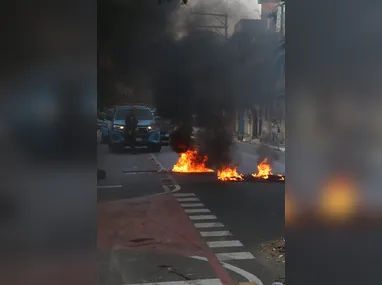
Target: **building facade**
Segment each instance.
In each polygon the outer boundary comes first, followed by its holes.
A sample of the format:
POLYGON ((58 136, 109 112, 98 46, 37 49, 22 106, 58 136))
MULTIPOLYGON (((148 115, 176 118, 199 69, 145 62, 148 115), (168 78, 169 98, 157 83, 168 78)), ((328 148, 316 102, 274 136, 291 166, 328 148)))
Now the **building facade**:
POLYGON ((238 77, 243 77, 250 76, 254 82, 260 77, 261 91, 254 86, 247 88, 243 87, 243 84, 239 84, 241 88, 236 90, 241 96, 243 92, 252 92, 253 100, 250 100, 251 94, 247 94, 242 98, 247 98, 249 102, 244 102, 237 111, 235 131, 241 134, 247 139, 266 139, 271 136, 272 122, 277 121, 282 132, 285 134, 285 51, 280 44, 285 37, 285 3, 280 1, 259 0, 259 4, 262 4, 261 20, 244 19, 238 22, 235 28, 234 36, 241 39, 237 52, 242 61, 246 61, 245 65, 256 65, 256 68, 252 70, 243 68, 244 64, 241 62, 238 69, 235 73, 238 77), (247 57, 251 49, 254 55, 253 57, 247 57), (259 100, 259 92, 263 100, 259 100))
POLYGON ((283 134, 285 134, 285 3, 286 2, 282 1, 273 8, 268 14, 268 18, 271 23, 269 27, 268 32, 275 34, 279 42, 279 48, 278 52, 275 57, 274 66, 275 77, 274 81, 273 100, 273 104, 271 108, 271 121, 277 121, 280 127, 283 134))
POLYGON ((235 43, 236 47, 235 82, 235 86, 234 90, 236 98, 240 98, 239 107, 236 113, 236 122, 234 131, 245 136, 246 139, 251 139, 258 136, 259 130, 259 125, 257 122, 258 113, 255 96, 259 96, 261 83, 258 66, 264 62, 266 57, 267 48, 264 44, 266 41, 265 37, 267 36, 266 29, 266 21, 259 19, 242 19, 236 24, 232 38, 235 43))

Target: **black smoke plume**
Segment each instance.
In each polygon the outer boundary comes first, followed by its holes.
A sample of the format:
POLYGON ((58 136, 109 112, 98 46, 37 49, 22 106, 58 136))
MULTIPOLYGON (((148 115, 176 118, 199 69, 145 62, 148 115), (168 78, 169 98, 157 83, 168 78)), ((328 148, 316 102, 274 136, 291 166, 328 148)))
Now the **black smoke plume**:
MULTIPOLYGON (((192 116, 196 116, 197 125, 203 130, 199 135, 200 151, 203 155, 207 155, 210 163, 216 166, 230 163, 229 155, 232 138, 232 128, 230 127, 235 109, 235 102, 232 91, 234 54, 230 42, 214 31, 193 28, 197 23, 190 21, 186 21, 186 31, 187 35, 179 39, 171 24, 173 13, 179 9, 179 4, 169 4, 157 5, 155 1, 148 0, 117 2, 101 0, 100 21, 103 26, 101 30, 105 45, 100 44, 100 48, 111 56, 113 67, 107 72, 108 78, 115 81, 122 80, 133 90, 138 94, 142 88, 149 88, 151 92, 153 103, 159 115, 174 122, 181 127, 172 135, 172 149, 179 153, 192 148, 192 126, 196 126, 192 116)), ((109 82, 103 82, 104 86, 113 85, 109 82)))

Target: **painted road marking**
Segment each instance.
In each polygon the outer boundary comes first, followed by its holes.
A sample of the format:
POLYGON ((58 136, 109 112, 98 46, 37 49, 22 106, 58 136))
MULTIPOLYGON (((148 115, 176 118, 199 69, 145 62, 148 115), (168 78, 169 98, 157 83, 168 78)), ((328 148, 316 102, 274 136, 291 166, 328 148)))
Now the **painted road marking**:
POLYGON ((204 207, 204 204, 200 203, 182 203, 181 206, 185 208, 188 207, 204 207))
MULTIPOLYGON (((165 175, 169 178, 168 179, 172 180, 172 185, 174 189, 171 189, 172 194, 173 193, 179 191, 181 188, 179 184, 174 180, 172 176, 167 173, 168 172, 157 158, 154 154, 150 153, 149 155, 149 159, 150 158, 159 166, 159 170, 156 172, 165 173, 167 174, 165 175)), ((168 186, 166 190, 166 187, 165 189, 166 193, 168 188, 169 191, 170 190, 168 186)))
POLYGON ((195 197, 195 194, 193 193, 175 193, 174 196, 177 197, 195 197))
POLYGON ((255 257, 249 252, 233 252, 231 253, 216 253, 216 255, 220 261, 236 260, 240 260, 255 259, 255 257))
POLYGON ((232 234, 228 231, 211 231, 209 232, 200 232, 200 234, 204 237, 219 237, 228 236, 232 236, 232 234))
POLYGON ((240 241, 236 240, 230 240, 226 241, 213 241, 207 242, 207 245, 211 248, 231 247, 242 247, 243 245, 240 241))
MULTIPOLYGON (((223 267, 224 268, 232 271, 242 276, 250 282, 249 284, 256 285, 264 285, 260 279, 256 276, 251 273, 233 265, 227 263, 223 261, 220 261, 220 263, 223 267)), ((205 257, 197 256, 190 256, 191 258, 199 260, 207 261, 209 260, 205 257)))
MULTIPOLYGON (((249 252, 233 252, 231 253, 215 253, 215 255, 220 262, 220 263, 224 268, 234 272, 248 280, 249 283, 244 283, 242 284, 255 285, 264 285, 260 279, 256 276, 251 273, 231 264, 226 263, 225 261, 236 260, 252 260, 256 258, 249 252)), ((240 241, 236 240, 231 240, 229 241, 210 241, 206 244, 211 248, 218 248, 241 247, 245 247, 240 241)), ((225 230, 226 231, 201 231, 200 233, 202 237, 216 237, 233 236, 229 231, 225 230)), ((199 229, 218 228, 224 228, 224 225, 221 223, 194 223, 195 228, 199 229)), ((192 215, 188 217, 192 220, 217 219, 216 215, 200 215, 192 216, 192 215)), ((201 208, 199 209, 183 209, 187 214, 198 213, 206 213, 211 211, 205 208, 201 208)), ((182 208, 200 207, 204 207, 203 203, 181 203, 182 208)), ((191 256, 191 258, 207 261, 207 258, 203 257, 195 256, 191 256)), ((178 202, 179 201, 191 198, 178 198, 178 202)), ((190 196, 181 195, 177 197, 192 197, 190 196)))
POLYGON ((192 220, 211 220, 216 219, 218 218, 214 215, 197 215, 193 216, 190 216, 188 217, 192 220))
POLYGON ((150 153, 150 156, 153 161, 154 159, 154 161, 160 169, 159 168, 160 172, 162 170, 166 170, 164 167, 159 161, 156 157, 155 155, 150 153))
POLYGON ((185 209, 184 211, 189 214, 196 213, 208 213, 211 211, 208 209, 185 209))
POLYGON ((123 284, 126 285, 222 285, 222 281, 221 283, 220 279, 198 279, 200 280, 196 280, 178 281, 160 282, 150 283, 146 283, 128 284, 123 284))
POLYGON ((98 186, 96 187, 100 189, 113 188, 120 188, 123 186, 121 185, 106 185, 102 186, 98 186))
POLYGON ((180 202, 194 202, 201 201, 197 198, 178 198, 177 200, 180 202))
POLYGON ((232 271, 242 276, 248 280, 250 282, 254 282, 254 284, 259 285, 264 285, 263 283, 258 277, 251 273, 242 269, 231 264, 229 264, 223 261, 220 262, 223 267, 224 268, 232 271))
POLYGON ((197 228, 210 228, 223 227, 225 226, 221 223, 194 223, 194 226, 197 228))

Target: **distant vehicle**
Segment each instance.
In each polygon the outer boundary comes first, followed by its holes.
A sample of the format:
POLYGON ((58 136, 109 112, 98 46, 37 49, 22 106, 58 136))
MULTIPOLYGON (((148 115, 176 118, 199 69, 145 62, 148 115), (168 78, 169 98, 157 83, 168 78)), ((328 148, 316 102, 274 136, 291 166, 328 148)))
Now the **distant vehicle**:
POLYGON ((126 116, 133 110, 133 111, 138 122, 136 133, 136 147, 146 147, 153 152, 160 152, 161 150, 160 128, 155 123, 155 119, 152 113, 148 107, 144 105, 136 105, 133 104, 129 105, 121 105, 116 107, 112 115, 107 115, 106 118, 110 122, 108 131, 109 137, 109 152, 118 152, 123 150, 127 146, 124 139, 125 121, 126 116))
POLYGON ((161 140, 161 144, 164 145, 169 145, 170 136, 170 132, 174 129, 174 126, 171 121, 163 118, 159 116, 156 116, 155 119, 156 124, 159 126, 160 130, 161 140))
POLYGON ((101 127, 101 143, 108 143, 109 139, 109 130, 111 123, 112 122, 107 119, 109 116, 109 118, 113 116, 115 109, 116 108, 110 108, 106 110, 105 114, 101 127))

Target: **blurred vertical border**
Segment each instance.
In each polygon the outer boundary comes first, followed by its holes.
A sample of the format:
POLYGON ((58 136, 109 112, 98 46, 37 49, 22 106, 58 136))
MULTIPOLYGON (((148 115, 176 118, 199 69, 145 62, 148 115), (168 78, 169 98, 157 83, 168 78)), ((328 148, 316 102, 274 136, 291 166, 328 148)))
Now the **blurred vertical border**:
POLYGON ((380 189, 382 164, 382 123, 381 119, 382 99, 381 63, 382 26, 379 21, 382 10, 382 1, 338 1, 286 0, 286 107, 287 111, 286 138, 286 167, 288 179, 286 186, 287 195, 286 204, 287 229, 286 244, 286 284, 300 285, 376 284, 381 284, 380 270, 382 262, 382 193, 380 189))
POLYGON ((96 246, 96 138, 97 94, 97 1, 25 0, 3 1, 0 7, 1 20, 0 71, 0 142, 1 146, 0 195, 0 246, 1 254, 0 284, 96 284, 94 257, 96 246))

